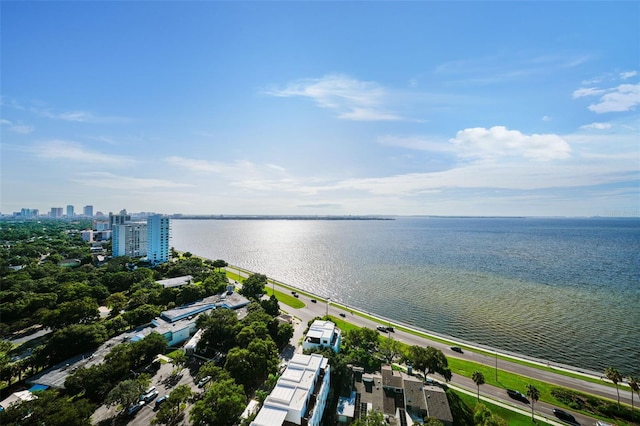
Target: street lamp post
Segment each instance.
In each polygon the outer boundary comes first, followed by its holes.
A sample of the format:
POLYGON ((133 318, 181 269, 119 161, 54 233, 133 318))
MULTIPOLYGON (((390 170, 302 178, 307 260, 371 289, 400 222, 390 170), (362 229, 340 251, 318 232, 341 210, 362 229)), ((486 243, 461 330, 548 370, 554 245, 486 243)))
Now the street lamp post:
POLYGON ((326 316, 328 316, 329 306, 330 302, 330 298, 327 298, 326 312, 326 316))
POLYGON ((495 375, 496 383, 498 380, 498 358, 497 349, 495 352, 495 375))

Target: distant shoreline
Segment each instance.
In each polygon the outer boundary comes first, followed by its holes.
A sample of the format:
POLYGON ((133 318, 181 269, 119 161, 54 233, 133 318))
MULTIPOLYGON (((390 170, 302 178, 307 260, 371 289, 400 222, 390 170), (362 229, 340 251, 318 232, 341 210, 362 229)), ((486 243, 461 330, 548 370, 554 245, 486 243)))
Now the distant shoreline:
POLYGON ((191 216, 187 215, 182 215, 178 216, 174 215, 170 219, 179 220, 395 220, 395 218, 374 216, 328 216, 284 215, 203 215, 195 215, 191 216))

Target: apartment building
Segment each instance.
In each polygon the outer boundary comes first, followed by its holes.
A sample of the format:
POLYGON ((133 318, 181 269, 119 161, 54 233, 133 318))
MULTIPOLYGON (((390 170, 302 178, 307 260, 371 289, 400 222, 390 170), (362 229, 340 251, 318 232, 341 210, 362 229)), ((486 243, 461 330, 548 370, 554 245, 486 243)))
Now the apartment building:
POLYGON ((167 217, 162 215, 156 214, 147 217, 147 257, 150 263, 154 265, 166 262, 170 259, 170 242, 171 234, 170 219, 167 217))
POLYGON ((147 223, 143 222, 129 222, 112 226, 112 256, 116 257, 118 256, 143 257, 147 255, 147 223))
POLYGON ((330 387, 330 367, 328 359, 319 354, 304 355, 296 353, 293 357, 272 391, 266 399, 251 426, 289 426, 298 425, 319 426, 324 412, 330 387))

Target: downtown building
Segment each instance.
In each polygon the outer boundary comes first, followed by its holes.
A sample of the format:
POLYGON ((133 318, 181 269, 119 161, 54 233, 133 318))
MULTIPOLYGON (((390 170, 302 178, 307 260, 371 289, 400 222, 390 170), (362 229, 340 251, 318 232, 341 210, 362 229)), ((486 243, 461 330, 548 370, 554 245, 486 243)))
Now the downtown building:
POLYGON ((52 218, 61 218, 63 215, 63 208, 61 207, 52 207, 49 215, 52 218))
POLYGON ((83 216, 88 217, 93 217, 93 206, 91 205, 87 205, 83 207, 83 216))

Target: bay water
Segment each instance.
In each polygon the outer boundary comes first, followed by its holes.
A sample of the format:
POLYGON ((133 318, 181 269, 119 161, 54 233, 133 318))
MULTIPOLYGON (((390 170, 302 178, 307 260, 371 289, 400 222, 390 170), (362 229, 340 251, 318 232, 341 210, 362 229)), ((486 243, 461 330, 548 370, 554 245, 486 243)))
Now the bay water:
POLYGON ((640 218, 474 218, 398 217, 391 220, 194 220, 188 219, 172 220, 172 247, 211 259, 218 259, 353 307, 430 331, 486 346, 597 372, 607 367, 616 367, 624 374, 640 375, 640 218))

